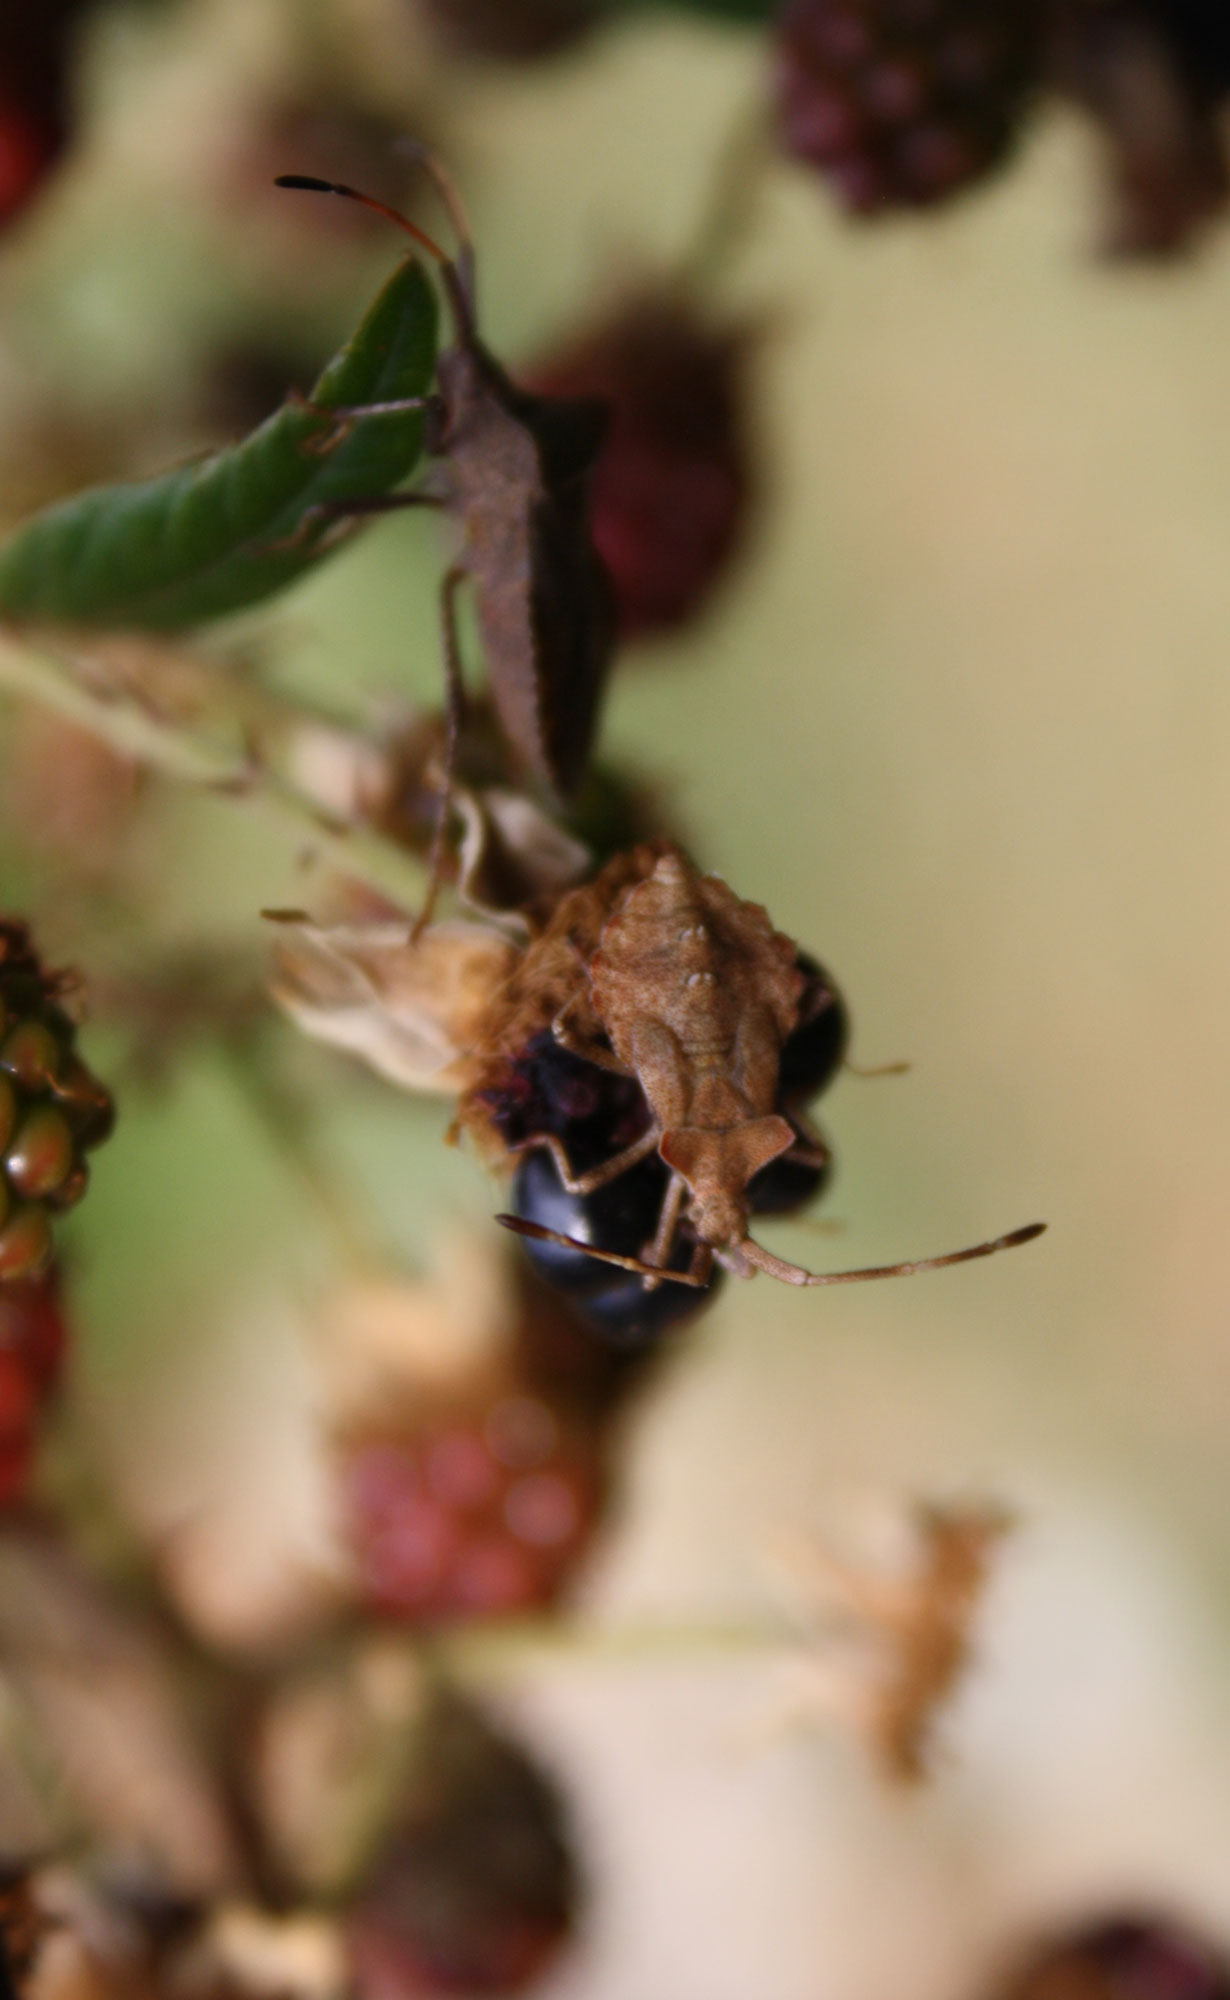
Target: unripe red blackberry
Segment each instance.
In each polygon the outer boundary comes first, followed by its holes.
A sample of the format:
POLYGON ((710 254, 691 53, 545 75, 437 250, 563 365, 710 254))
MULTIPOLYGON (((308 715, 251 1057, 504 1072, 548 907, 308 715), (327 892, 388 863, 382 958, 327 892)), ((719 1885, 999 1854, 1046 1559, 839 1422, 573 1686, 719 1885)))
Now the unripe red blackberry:
POLYGON ((1101 1919, 1054 1939, 1032 1952, 1002 1987, 1001 2000, 1230 2000, 1230 1966, 1224 1953, 1173 1921, 1132 1913, 1101 1919))
POLYGON ((530 371, 531 386, 543 394, 602 397, 611 407, 610 425, 591 479, 590 506, 593 540, 614 585, 620 631, 625 638, 645 637, 683 625, 699 612, 739 551, 748 519, 754 486, 745 389, 749 338, 743 330, 713 325, 681 291, 640 294, 586 336, 530 371))
POLYGON ((46 1267, 52 1251, 52 1217, 75 1204, 85 1192, 89 1174, 84 1153, 107 1137, 113 1124, 112 1099, 75 1052, 75 1025, 59 1003, 64 982, 44 970, 34 952, 25 925, 0 920, 0 1284, 36 1275, 46 1267))
POLYGON ((0 1287, 0 1509, 23 1499, 33 1463, 42 1409, 57 1383, 65 1347, 65 1329, 54 1271, 41 1278, 12 1281, 0 1287))
POLYGON ((605 0, 420 0, 441 38, 460 52, 506 60, 531 60, 554 54, 584 36, 606 11, 605 0))
POLYGON ((575 1571, 603 1514, 608 1483, 599 1429, 542 1397, 503 1390, 479 1403, 418 1424, 365 1432, 342 1441, 341 1484, 346 1529, 363 1594, 372 1607, 415 1624, 527 1614, 555 1602, 575 1571))
POLYGON ((1042 56, 1040 25, 1043 10, 1036 0, 787 0, 778 26, 776 94, 780 137, 787 152, 820 168, 845 208, 857 213, 936 204, 983 177, 1003 160, 1019 132, 1031 88, 1037 80, 1042 56))
POLYGON ((368 1882, 345 1915, 345 1932, 359 2000, 425 2000, 425 1996, 503 1994, 520 1990, 541 1974, 573 1928, 581 1891, 564 1805, 552 1781, 522 1748, 498 1732, 471 1706, 445 1698, 419 1731, 420 1751, 412 1763, 403 1813, 368 1882))

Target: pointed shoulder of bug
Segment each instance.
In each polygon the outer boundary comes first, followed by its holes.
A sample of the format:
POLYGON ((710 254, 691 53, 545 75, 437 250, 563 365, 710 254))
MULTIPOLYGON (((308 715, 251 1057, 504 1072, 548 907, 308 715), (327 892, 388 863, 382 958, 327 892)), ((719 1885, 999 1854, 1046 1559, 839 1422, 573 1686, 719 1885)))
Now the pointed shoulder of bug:
POLYGON ((739 898, 719 876, 700 877, 699 894, 709 922, 720 938, 723 958, 723 977, 728 977, 745 1003, 758 1005, 771 1012, 782 1040, 798 1025, 806 978, 799 966, 796 942, 775 928, 764 906, 739 898))
POLYGON ((705 989, 720 991, 725 1007, 768 1009, 782 1039, 796 1026, 803 983, 792 941, 775 931, 763 906, 742 901, 719 877, 702 875, 677 847, 663 853, 650 876, 627 892, 605 925, 590 971, 596 1009, 609 1021, 634 1011, 655 1012, 654 1000, 682 982, 698 1003, 705 989))

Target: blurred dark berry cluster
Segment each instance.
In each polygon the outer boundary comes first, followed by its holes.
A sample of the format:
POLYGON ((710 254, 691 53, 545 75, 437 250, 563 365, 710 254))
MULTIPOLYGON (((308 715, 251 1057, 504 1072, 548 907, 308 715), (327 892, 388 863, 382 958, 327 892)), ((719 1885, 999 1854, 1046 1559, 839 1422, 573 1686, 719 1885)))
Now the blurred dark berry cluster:
POLYGON ((582 1888, 565 1809, 554 1784, 531 1757, 470 1704, 449 1696, 437 1702, 424 1729, 401 1813, 369 1878, 347 1912, 345 1930, 357 1990, 367 2000, 415 2000, 415 1996, 507 1994, 536 1981, 574 1926, 582 1888))
POLYGON ((1230 14, 1220 0, 785 0, 776 29, 776 98, 780 139, 785 151, 819 169, 845 208, 860 215, 935 205, 979 181, 1009 157, 1034 102, 1055 94, 1090 114, 1103 139, 1111 177, 1113 210, 1105 239, 1118 253, 1154 255, 1180 249, 1225 206, 1230 189, 1224 112, 1230 89, 1230 14))
POLYGON ((1095 1920, 1029 1949, 1001 1990, 1001 2000, 1230 2000, 1230 1966, 1224 1956, 1189 1928, 1156 1914, 1126 1911, 1095 1920))
POLYGON ((0 1287, 0 1508, 10 1507, 24 1497, 33 1465, 41 1414, 59 1379, 66 1346, 66 1332, 58 1282, 53 1272, 39 1278, 13 1282, 0 1287))
POLYGON ((610 425, 596 464, 589 493, 594 542, 612 579, 622 636, 633 640, 676 628, 696 615, 727 570, 742 541, 754 492, 746 383, 747 334, 709 321, 683 290, 661 290, 642 293, 529 373, 531 386, 541 393, 566 397, 602 397, 611 407, 610 425))
POLYGON ((528 60, 557 53, 583 37, 608 10, 610 0, 419 0, 434 30, 445 43, 463 54, 507 60, 528 60))
POLYGON ((37 0, 37 4, 26 4, 26 0, 0 0, 0 230, 17 217, 36 196, 46 177, 68 145, 71 132, 71 65, 72 43, 79 17, 87 11, 91 0, 37 0))
POLYGON ((84 1154, 107 1137, 113 1125, 113 1106, 107 1092, 75 1051, 76 1028, 61 1004, 62 982, 41 967, 24 924, 0 921, 0 1284, 34 1275, 46 1267, 51 1254, 53 1217, 82 1199, 90 1174, 84 1154))
POLYGON ((788 152, 819 167, 845 207, 861 214, 895 206, 922 207, 938 202, 980 178, 1003 159, 1016 136, 1028 94, 1038 80, 1043 39, 1039 0, 788 0, 778 23, 776 57, 777 108, 782 143, 788 152))
POLYGON ((1230 190, 1225 113, 1230 91, 1230 9, 1215 0, 1068 0, 1057 9, 1051 51, 1052 76, 1060 90, 1091 112, 1103 136, 1109 162, 1113 207, 1107 234, 1109 248, 1123 254, 1156 255, 1180 250, 1225 207, 1230 190))

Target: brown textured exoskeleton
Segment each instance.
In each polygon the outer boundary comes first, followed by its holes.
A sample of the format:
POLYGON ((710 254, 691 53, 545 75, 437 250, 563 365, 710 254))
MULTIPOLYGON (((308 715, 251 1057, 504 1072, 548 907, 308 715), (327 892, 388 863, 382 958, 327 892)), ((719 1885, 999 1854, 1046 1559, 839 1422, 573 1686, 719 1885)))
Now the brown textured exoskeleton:
POLYGON ((428 398, 328 411, 340 421, 421 408, 426 416, 426 451, 442 461, 430 485, 410 493, 373 496, 322 509, 335 517, 383 514, 410 506, 435 506, 452 513, 460 527, 460 545, 442 584, 443 637, 448 683, 448 768, 433 861, 433 889, 438 878, 458 729, 465 709, 454 601, 461 581, 472 580, 495 712, 516 764, 557 802, 573 791, 584 774, 614 641, 614 613, 610 587, 589 533, 588 481, 606 429, 607 407, 598 400, 543 397, 518 388, 486 348, 476 328, 472 246, 457 196, 434 159, 418 155, 447 203, 462 248, 455 260, 399 211, 352 188, 306 176, 280 176, 278 186, 341 195, 381 214, 425 248, 438 265, 454 325, 454 344, 438 355, 436 392, 428 398))
POLYGON ((788 1151, 803 1165, 813 1158, 789 1121, 776 1110, 782 1045, 797 1025, 803 983, 794 942, 775 931, 763 907, 739 899, 720 878, 700 875, 682 853, 672 848, 659 857, 649 875, 626 891, 607 920, 589 965, 586 988, 556 1016, 552 1028, 561 1045, 601 1066, 637 1078, 651 1113, 650 1126, 628 1148, 588 1173, 575 1177, 559 1139, 547 1134, 532 1142, 550 1149, 568 1192, 590 1195, 655 1150, 672 1171, 656 1234, 642 1261, 599 1250, 510 1215, 498 1219, 518 1233, 559 1241, 657 1280, 704 1285, 716 1260, 740 1277, 760 1271, 796 1286, 816 1286, 911 1273, 978 1258, 1033 1239, 1045 1225, 1036 1224, 947 1255, 882 1267, 815 1275, 776 1256, 749 1238, 748 1186, 755 1174, 788 1151), (690 1272, 666 1270, 677 1228, 684 1217, 698 1241, 690 1272))

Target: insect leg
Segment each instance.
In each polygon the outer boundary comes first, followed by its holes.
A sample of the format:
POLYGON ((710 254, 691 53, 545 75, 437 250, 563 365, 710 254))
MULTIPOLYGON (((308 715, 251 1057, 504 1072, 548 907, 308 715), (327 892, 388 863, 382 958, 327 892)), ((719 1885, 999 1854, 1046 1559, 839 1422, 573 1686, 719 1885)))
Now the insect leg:
POLYGON ((712 1275, 714 1255, 711 1245, 698 1241, 695 1245, 689 1268, 692 1275, 700 1278, 703 1283, 709 1283, 712 1275))
POLYGON ((804 1114, 796 1112, 791 1115, 790 1121, 798 1135, 796 1143, 784 1157, 802 1166, 821 1169, 829 1165, 832 1159, 832 1152, 812 1123, 804 1114))
POLYGON ((411 508, 443 509, 448 504, 443 496, 423 489, 410 492, 356 497, 352 499, 319 503, 307 511, 312 515, 337 520, 375 516, 411 508))
POLYGON ((580 1175, 574 1175, 567 1153, 557 1135, 545 1133, 534 1135, 511 1149, 515 1153, 537 1149, 547 1150, 555 1164, 565 1191, 572 1195, 587 1196, 608 1185, 654 1150, 658 1144, 660 1135, 656 1126, 652 1127, 628 1146, 598 1166, 580 1175))
MULTIPOLYGON (((671 1248, 678 1228, 680 1213, 688 1186, 680 1174, 672 1173, 663 1203, 654 1237, 646 1253, 646 1261, 656 1268, 664 1270, 669 1262, 671 1248)), ((654 1288, 647 1284, 646 1289, 654 1288)))
POLYGON ((749 1238, 737 1246, 752 1267, 784 1282, 799 1286, 818 1287, 915 1274, 975 1260, 1032 1241, 1046 1229, 1046 1224, 1034 1222, 1007 1234, 952 1253, 890 1265, 821 1274, 810 1273, 777 1257, 749 1238))
POLYGON ((577 1034, 568 1026, 568 1017, 578 1004, 587 999, 588 995, 580 995, 561 1009, 552 1023, 552 1032, 557 1044, 568 1052, 601 1068, 626 1077, 630 1073, 627 1067, 614 1052, 597 1039, 577 1034))
POLYGON ((422 908, 414 924, 411 936, 412 944, 431 920, 442 879, 457 762, 460 731, 465 715, 466 703, 456 616, 456 593, 467 573, 461 565, 454 565, 446 573, 441 586, 441 615, 443 650, 446 674, 446 735, 444 768, 440 798, 430 851, 428 887, 422 908))
POLYGON ((411 493, 361 497, 345 501, 317 503, 307 508, 290 534, 264 546, 262 553, 279 553, 297 549, 310 540, 314 532, 326 522, 343 527, 347 520, 374 516, 413 507, 442 508, 447 504, 442 497, 422 490, 411 493))

